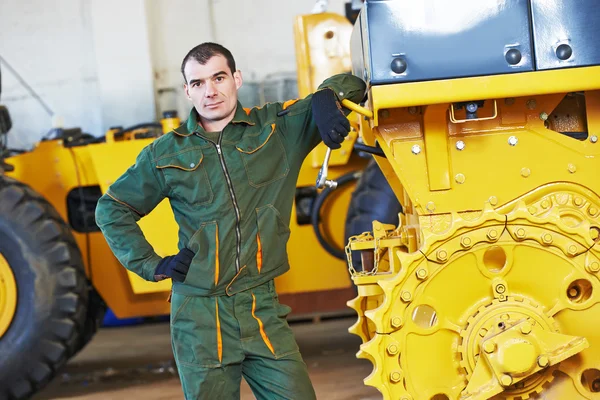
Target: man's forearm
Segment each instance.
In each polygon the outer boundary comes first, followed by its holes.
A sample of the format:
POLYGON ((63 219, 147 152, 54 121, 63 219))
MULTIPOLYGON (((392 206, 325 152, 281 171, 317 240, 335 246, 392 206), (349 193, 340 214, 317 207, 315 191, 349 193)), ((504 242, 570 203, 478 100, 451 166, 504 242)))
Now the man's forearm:
POLYGON ((146 239, 137 222, 142 217, 125 203, 119 201, 109 195, 105 194, 99 201, 96 210, 96 222, 104 235, 109 246, 118 260, 129 270, 149 281, 154 281, 154 272, 156 267, 162 258, 155 253, 152 247, 146 239))

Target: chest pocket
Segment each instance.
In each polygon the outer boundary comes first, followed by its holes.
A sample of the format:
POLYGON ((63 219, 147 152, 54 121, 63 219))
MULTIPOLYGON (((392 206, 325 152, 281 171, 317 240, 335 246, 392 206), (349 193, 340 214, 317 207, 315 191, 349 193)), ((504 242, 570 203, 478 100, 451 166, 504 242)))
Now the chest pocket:
POLYGON ((245 167, 250 185, 258 188, 270 184, 287 176, 289 171, 289 165, 285 149, 281 140, 280 135, 276 131, 276 124, 266 125, 260 132, 253 134, 248 134, 238 144, 237 149, 240 153, 245 167))
POLYGON ((200 205, 209 203, 213 201, 213 192, 203 163, 204 157, 201 148, 195 147, 176 154, 164 156, 156 160, 156 168, 162 172, 166 183, 169 187, 171 196, 185 203, 189 204, 200 205))

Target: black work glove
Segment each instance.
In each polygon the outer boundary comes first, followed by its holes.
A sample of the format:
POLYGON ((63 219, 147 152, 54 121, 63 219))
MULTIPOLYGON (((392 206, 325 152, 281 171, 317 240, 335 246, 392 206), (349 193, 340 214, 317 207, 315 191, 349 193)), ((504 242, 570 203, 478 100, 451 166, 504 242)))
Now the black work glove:
POLYGON ((185 279, 189 269, 192 260, 194 256, 194 252, 184 247, 179 252, 177 255, 164 257, 159 263, 155 270, 154 277, 156 282, 169 278, 176 282, 183 282, 185 279))
POLYGON ((323 141, 330 149, 339 149, 343 141, 350 131, 350 123, 343 113, 341 107, 333 90, 329 89, 323 89, 314 93, 312 97, 312 111, 314 120, 317 126, 323 141))

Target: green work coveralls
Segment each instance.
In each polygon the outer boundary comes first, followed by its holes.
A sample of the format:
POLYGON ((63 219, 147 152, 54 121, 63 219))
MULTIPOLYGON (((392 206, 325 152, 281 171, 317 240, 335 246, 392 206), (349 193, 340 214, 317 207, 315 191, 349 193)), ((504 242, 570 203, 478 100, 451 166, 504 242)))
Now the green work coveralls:
MULTIPOLYGON (((96 220, 114 254, 125 267, 147 280, 153 281, 155 268, 161 259, 144 237, 136 221, 152 211, 164 198, 168 198, 179 228, 178 248, 187 247, 195 253, 184 283, 173 282, 171 310, 171 334, 173 350, 186 399, 239 399, 241 375, 245 376, 257 399, 280 399, 311 400, 315 395, 292 332, 285 320, 290 308, 278 302, 273 279, 289 269, 286 246, 290 234, 289 225, 297 178, 304 159, 321 139, 312 117, 310 96, 302 100, 268 104, 261 108, 243 109, 239 102, 233 119, 217 137, 204 131, 199 122, 194 108, 185 124, 156 140, 141 151, 135 163, 113 184, 97 203, 96 220)), ((358 103, 363 99, 366 87, 363 81, 351 75, 341 74, 327 79, 319 88, 332 88, 339 100, 348 99, 358 103)))

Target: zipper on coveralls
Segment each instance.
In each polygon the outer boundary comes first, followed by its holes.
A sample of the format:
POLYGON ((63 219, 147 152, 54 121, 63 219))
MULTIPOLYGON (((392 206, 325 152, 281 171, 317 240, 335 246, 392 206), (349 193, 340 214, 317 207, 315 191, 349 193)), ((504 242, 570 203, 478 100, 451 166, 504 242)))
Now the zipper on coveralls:
POLYGON ((234 207, 236 218, 236 273, 239 273, 240 269, 241 238, 241 234, 240 225, 241 216, 231 180, 226 166, 224 158, 222 154, 221 142, 222 138, 222 131, 219 136, 218 143, 216 143, 201 136, 200 134, 196 133, 196 135, 212 143, 216 148, 222 168, 224 173, 232 202, 234 207))

